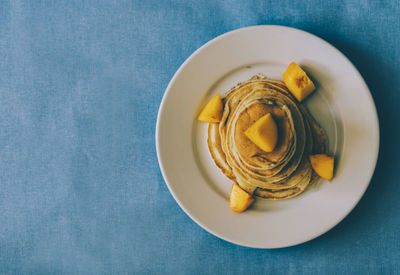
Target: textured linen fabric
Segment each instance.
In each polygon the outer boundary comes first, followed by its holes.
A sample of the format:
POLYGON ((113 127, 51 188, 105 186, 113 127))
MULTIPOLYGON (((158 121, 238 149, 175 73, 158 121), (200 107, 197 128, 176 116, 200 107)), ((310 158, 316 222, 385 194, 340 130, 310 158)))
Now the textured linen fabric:
POLYGON ((400 272, 400 171, 399 167, 400 77, 400 1, 320 1, 98 1, 33 1, 5 0, 0 2, 0 274, 253 274, 257 273, 314 274, 394 274, 400 272), (317 239, 294 247, 272 250, 250 249, 228 243, 206 232, 185 215, 169 193, 159 170, 155 148, 155 127, 158 108, 167 85, 174 73, 189 55, 207 41, 230 30, 257 24, 277 24, 296 27, 320 36, 341 50, 358 68, 370 88, 376 103, 381 126, 381 143, 379 159, 373 179, 364 197, 347 218, 332 230, 317 239))

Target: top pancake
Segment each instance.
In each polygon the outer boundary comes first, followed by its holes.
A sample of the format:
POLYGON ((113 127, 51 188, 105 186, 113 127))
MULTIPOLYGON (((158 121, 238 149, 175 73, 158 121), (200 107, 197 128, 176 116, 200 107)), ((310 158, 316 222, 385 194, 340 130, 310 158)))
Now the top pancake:
POLYGON ((235 141, 237 149, 243 160, 252 165, 260 167, 267 163, 271 163, 275 164, 280 162, 284 158, 288 151, 290 143, 292 142, 293 136, 292 132, 290 129, 290 122, 285 112, 279 107, 271 103, 271 104, 256 102, 248 107, 242 112, 240 113, 236 123, 235 132, 235 141), (266 152, 262 150, 247 138, 244 132, 261 117, 268 113, 271 113, 277 125, 278 131, 278 142, 275 148, 272 152, 266 152))

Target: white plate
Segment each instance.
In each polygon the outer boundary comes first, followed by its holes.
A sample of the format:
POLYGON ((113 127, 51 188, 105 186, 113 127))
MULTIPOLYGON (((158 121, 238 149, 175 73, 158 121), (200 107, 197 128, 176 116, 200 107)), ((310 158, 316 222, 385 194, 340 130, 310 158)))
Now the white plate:
POLYGON ((244 246, 263 248, 275 248, 295 245, 312 239, 328 231, 343 219, 355 206, 367 188, 375 167, 379 148, 379 129, 377 115, 374 103, 367 86, 357 70, 343 54, 327 42, 313 35, 300 30, 281 26, 254 26, 226 33, 208 42, 190 56, 177 71, 168 85, 159 110, 156 129, 156 142, 159 164, 164 178, 172 195, 184 211, 196 222, 207 231, 227 241, 244 246), (213 163, 206 145, 207 124, 198 122, 196 118, 200 110, 209 99, 217 93, 223 94, 238 83, 246 80, 260 72, 273 79, 282 79, 281 75, 292 60, 298 63, 309 73, 318 88, 306 103, 313 115, 327 132, 330 144, 329 152, 336 155, 335 179, 330 183, 325 181, 297 197, 280 201, 267 201, 259 198, 248 211, 238 214, 230 210, 228 201, 229 191, 232 184, 213 163))

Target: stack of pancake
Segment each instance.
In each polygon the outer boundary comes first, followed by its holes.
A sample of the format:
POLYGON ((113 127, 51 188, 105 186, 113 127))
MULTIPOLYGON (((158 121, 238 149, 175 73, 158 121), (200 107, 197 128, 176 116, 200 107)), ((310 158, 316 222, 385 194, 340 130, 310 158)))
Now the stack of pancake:
POLYGON ((208 146, 212 157, 217 165, 228 178, 235 182, 243 189, 249 193, 266 199, 275 200, 293 197, 304 191, 317 177, 313 171, 308 156, 314 152, 322 153, 327 151, 327 137, 322 129, 311 116, 304 105, 297 102, 288 90, 283 82, 268 79, 262 75, 257 75, 231 89, 223 98, 224 108, 222 119, 220 123, 210 123, 208 130, 208 146), (245 136, 244 132, 255 122, 267 113, 271 113, 278 127, 278 142, 274 150, 268 153, 260 149, 245 136))

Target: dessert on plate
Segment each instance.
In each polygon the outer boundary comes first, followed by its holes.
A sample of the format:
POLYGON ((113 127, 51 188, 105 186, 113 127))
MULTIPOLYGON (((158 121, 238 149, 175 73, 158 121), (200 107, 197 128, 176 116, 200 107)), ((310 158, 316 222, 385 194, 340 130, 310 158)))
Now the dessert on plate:
POLYGON ((200 121, 209 122, 207 144, 213 160, 225 176, 232 180, 233 184, 230 197, 230 204, 233 211, 242 212, 248 208, 256 197, 271 200, 277 200, 290 198, 300 194, 320 177, 331 180, 333 175, 333 156, 327 155, 328 139, 324 131, 313 118, 302 101, 314 91, 315 87, 313 83, 302 69, 293 61, 283 75, 284 82, 270 79, 263 75, 259 74, 229 90, 223 97, 217 95, 208 102, 198 117, 200 121))

